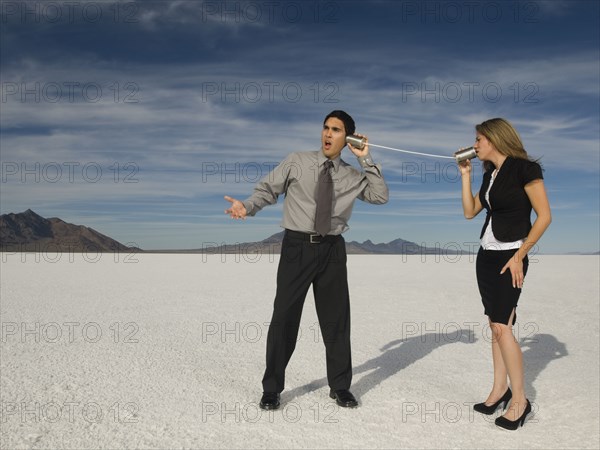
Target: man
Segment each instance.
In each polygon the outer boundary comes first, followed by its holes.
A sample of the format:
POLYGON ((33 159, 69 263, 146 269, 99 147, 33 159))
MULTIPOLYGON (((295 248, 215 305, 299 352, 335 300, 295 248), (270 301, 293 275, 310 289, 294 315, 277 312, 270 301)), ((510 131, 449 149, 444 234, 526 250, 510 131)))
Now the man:
POLYGON ((280 394, 284 388, 285 369, 295 348, 304 300, 311 283, 313 287, 317 314, 326 349, 327 375, 331 398, 341 407, 355 407, 359 404, 349 390, 352 376, 350 337, 350 308, 346 264, 345 242, 341 234, 349 228, 348 224, 355 198, 375 204, 385 204, 388 199, 388 188, 383 178, 380 166, 373 163, 369 151, 368 141, 362 150, 347 144, 364 171, 358 171, 339 157, 346 144, 346 136, 355 133, 354 120, 344 111, 336 110, 326 116, 321 135, 321 147, 320 151, 292 153, 257 184, 253 194, 243 202, 225 195, 231 206, 224 212, 236 220, 254 215, 265 206, 276 203, 280 194, 285 194, 282 225, 285 230, 277 276, 277 286, 272 319, 268 330, 266 368, 262 382, 264 391, 259 407, 269 410, 280 407, 280 394))

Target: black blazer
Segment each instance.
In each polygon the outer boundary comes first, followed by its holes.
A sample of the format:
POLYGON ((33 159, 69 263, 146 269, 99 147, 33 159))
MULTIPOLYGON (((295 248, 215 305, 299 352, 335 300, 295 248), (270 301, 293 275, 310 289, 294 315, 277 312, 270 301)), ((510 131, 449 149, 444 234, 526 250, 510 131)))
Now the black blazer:
POLYGON ((485 194, 489 186, 493 170, 489 170, 484 174, 479 196, 481 203, 487 211, 486 219, 480 235, 482 238, 491 216, 492 220, 492 231, 495 238, 501 242, 513 242, 527 237, 532 226, 531 217, 532 205, 524 189, 525 185, 536 179, 543 179, 542 170, 539 164, 528 160, 508 157, 502 165, 493 183, 489 196, 492 207, 486 201, 485 194))

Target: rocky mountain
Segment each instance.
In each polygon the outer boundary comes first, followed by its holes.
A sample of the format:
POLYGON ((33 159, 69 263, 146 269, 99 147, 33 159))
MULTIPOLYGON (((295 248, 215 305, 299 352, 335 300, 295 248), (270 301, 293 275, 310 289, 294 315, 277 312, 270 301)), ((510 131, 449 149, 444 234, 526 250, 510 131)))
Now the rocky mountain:
POLYGON ((61 252, 118 252, 131 251, 132 249, 91 228, 80 225, 70 224, 58 218, 44 218, 29 209, 25 212, 16 214, 12 213, 0 215, 0 251, 61 252))

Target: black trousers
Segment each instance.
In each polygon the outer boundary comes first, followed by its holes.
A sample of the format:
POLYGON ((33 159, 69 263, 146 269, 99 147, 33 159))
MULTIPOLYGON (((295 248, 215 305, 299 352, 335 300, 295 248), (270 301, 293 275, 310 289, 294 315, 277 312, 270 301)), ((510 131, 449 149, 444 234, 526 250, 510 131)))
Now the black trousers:
POLYGON ((282 392, 285 386, 285 369, 295 349, 304 301, 309 288, 312 283, 320 328, 326 351, 327 376, 329 385, 334 390, 349 389, 351 383, 352 371, 350 337, 350 307, 347 277, 345 241, 342 236, 327 236, 318 244, 311 243, 306 239, 290 236, 292 233, 286 232, 283 240, 277 278, 277 287, 273 313, 267 337, 266 368, 262 382, 264 392, 282 392))

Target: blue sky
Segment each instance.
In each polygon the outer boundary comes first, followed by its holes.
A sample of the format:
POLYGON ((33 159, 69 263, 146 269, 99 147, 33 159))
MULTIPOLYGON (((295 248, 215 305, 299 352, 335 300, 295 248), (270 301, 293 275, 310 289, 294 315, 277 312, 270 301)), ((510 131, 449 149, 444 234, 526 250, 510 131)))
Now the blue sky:
MULTIPOLYGON (((0 213, 20 212, 30 208, 40 214, 91 227, 118 240, 148 249, 179 249, 260 240, 279 231, 282 201, 245 221, 233 221, 224 214, 226 194, 242 199, 250 195, 255 182, 290 152, 319 149, 322 119, 333 109, 347 110, 372 143, 447 156, 474 141, 474 125, 494 116, 508 118, 518 130, 530 155, 541 160, 554 218, 537 251, 547 253, 599 251, 600 98, 599 3, 595 1, 295 1, 1 2, 1 64, 0 143, 2 172, 0 213)), ((472 249, 477 242, 484 214, 468 222, 462 217, 459 176, 453 161, 409 155, 373 148, 373 158, 382 165, 391 193, 389 203, 381 207, 357 201, 346 240, 386 242, 399 238, 430 246, 472 249)), ((481 183, 481 164, 475 163, 474 189, 481 183)), ((355 157, 346 149, 342 158, 356 166, 355 157)))

